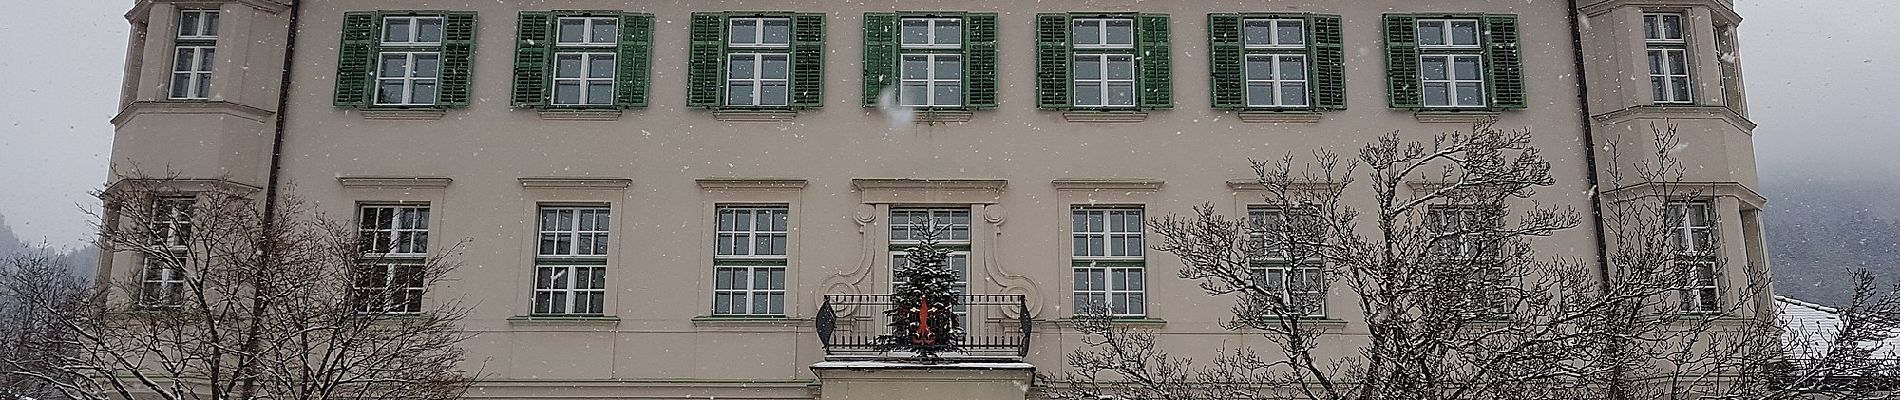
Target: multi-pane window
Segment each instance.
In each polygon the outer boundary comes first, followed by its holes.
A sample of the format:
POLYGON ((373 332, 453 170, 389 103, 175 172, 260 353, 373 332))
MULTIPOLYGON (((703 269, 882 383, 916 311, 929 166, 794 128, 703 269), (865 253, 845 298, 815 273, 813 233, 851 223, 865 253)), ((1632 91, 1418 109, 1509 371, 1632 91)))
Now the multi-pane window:
MULTIPOLYGON (((889 244, 892 257, 892 268, 894 272, 907 266, 906 250, 919 244, 926 235, 935 232, 938 248, 950 252, 946 262, 956 275, 956 281, 953 285, 958 294, 967 294, 969 261, 971 250, 971 213, 968 209, 956 208, 904 208, 890 210, 890 233, 889 244)), ((894 277, 893 284, 902 283, 894 277)))
POLYGON ((1666 204, 1666 220, 1669 231, 1669 243, 1676 256, 1676 262, 1681 269, 1682 281, 1679 291, 1681 298, 1684 311, 1707 312, 1719 311, 1721 306, 1719 295, 1720 272, 1718 268, 1714 221, 1711 204, 1707 201, 1677 201, 1666 204))
POLYGON ((428 233, 430 214, 430 208, 425 205, 364 205, 359 212, 359 232, 364 253, 370 257, 417 257, 426 255, 428 248, 428 233))
POLYGON ((1143 211, 1135 208, 1081 208, 1072 210, 1073 259, 1074 275, 1074 302, 1077 307, 1091 306, 1102 307, 1112 316, 1146 316, 1144 230, 1143 211))
POLYGON ((428 205, 364 205, 359 208, 358 217, 360 244, 364 253, 364 258, 354 272, 352 296, 359 312, 370 313, 416 313, 421 311, 421 304, 426 281, 426 263, 430 210, 428 205))
POLYGON ((397 106, 436 105, 441 69, 441 49, 444 31, 442 17, 390 16, 382 19, 380 46, 383 51, 379 52, 376 80, 375 104, 397 106))
POLYGON ((1508 295, 1511 291, 1499 261, 1504 246, 1496 231, 1501 228, 1503 210, 1495 207, 1471 206, 1434 206, 1429 208, 1425 217, 1425 233, 1431 235, 1428 244, 1432 257, 1449 267, 1463 267, 1467 276, 1464 286, 1446 288, 1461 291, 1460 295, 1471 302, 1472 307, 1464 308, 1461 312, 1474 315, 1501 316, 1510 313, 1512 304, 1508 295))
POLYGON ((219 11, 210 9, 183 9, 178 12, 177 31, 174 42, 175 52, 169 98, 177 100, 200 100, 209 98, 219 24, 219 11))
POLYGON ((1136 89, 1135 24, 1132 18, 1077 18, 1072 20, 1071 34, 1075 50, 1088 52, 1073 55, 1071 74, 1074 104, 1079 107, 1131 107, 1136 105, 1136 89))
POLYGON ((1307 27, 1304 19, 1280 19, 1261 18, 1243 20, 1242 39, 1247 54, 1245 59, 1246 99, 1248 107, 1308 107, 1307 27))
POLYGON ((1314 248, 1304 243, 1305 237, 1297 232, 1301 228, 1288 225, 1289 209, 1280 207, 1254 207, 1249 209, 1249 236, 1253 243, 1249 248, 1255 252, 1251 262, 1256 284, 1277 296, 1289 315, 1302 316, 1319 316, 1325 314, 1326 277, 1314 248))
POLYGON ((785 314, 787 264, 788 266, 789 210, 783 206, 719 206, 716 212, 716 246, 714 258, 714 296, 712 314, 717 315, 759 315, 776 316, 785 314))
POLYGON ((1655 103, 1685 104, 1694 102, 1691 96, 1690 65, 1688 59, 1687 42, 1683 33, 1683 13, 1646 13, 1643 17, 1645 40, 1654 99, 1655 103))
POLYGON ((726 106, 783 106, 789 103, 791 24, 790 18, 768 17, 751 18, 730 18, 727 46, 737 51, 728 55, 727 93, 726 106))
POLYGON ((352 299, 355 303, 357 312, 368 313, 407 314, 421 312, 422 302, 426 279, 424 266, 418 262, 401 261, 403 262, 367 262, 357 267, 352 287, 352 299))
POLYGON ((194 198, 188 197, 160 197, 154 199, 149 210, 149 228, 152 243, 164 248, 162 253, 147 254, 143 262, 139 302, 140 307, 153 308, 175 307, 180 304, 185 283, 184 260, 188 258, 192 226, 194 198))
POLYGON ((1483 107, 1487 105, 1486 100, 1482 47, 1479 40, 1479 21, 1475 19, 1421 19, 1417 21, 1420 55, 1421 90, 1425 107, 1483 107))
POLYGON ((963 27, 961 18, 902 18, 899 24, 899 40, 901 48, 899 97, 902 105, 917 107, 957 107, 962 105, 963 95, 963 27))
POLYGON ((605 106, 614 104, 618 45, 620 34, 619 17, 564 17, 557 20, 554 76, 552 105, 561 106, 605 106))
MULTIPOLYGON (((172 259, 158 257, 147 256, 144 260, 142 267, 142 276, 138 302, 138 306, 144 308, 165 308, 182 306, 184 288, 186 284, 184 270, 172 259)), ((183 257, 176 254, 173 258, 183 257)))
POLYGON ((535 286, 533 297, 533 313, 537 315, 604 315, 605 281, 611 220, 611 213, 607 207, 591 207, 542 207, 539 212, 539 242, 536 255, 535 286))

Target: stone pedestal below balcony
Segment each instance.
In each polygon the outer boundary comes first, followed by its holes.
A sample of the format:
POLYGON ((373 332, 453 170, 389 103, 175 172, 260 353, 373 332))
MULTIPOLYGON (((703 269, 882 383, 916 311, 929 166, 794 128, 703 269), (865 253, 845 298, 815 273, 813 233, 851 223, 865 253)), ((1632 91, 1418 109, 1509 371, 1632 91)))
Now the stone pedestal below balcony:
POLYGON ((821 383, 821 400, 1022 400, 1026 398, 1034 377, 1034 365, 1020 362, 959 362, 948 360, 934 364, 897 360, 884 361, 827 361, 814 364, 810 367, 821 383))

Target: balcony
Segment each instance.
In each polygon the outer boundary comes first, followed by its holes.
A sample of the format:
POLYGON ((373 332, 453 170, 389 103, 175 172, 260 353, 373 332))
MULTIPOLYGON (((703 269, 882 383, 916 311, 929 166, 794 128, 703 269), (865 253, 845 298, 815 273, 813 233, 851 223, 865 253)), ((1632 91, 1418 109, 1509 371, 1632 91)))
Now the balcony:
MULTIPOLYGON (((960 294, 959 321, 965 331, 965 340, 958 346, 959 351, 941 354, 941 358, 961 360, 1000 360, 1017 361, 1027 355, 1032 327, 1025 296, 1018 294, 960 294)), ((877 338, 889 332, 886 310, 891 308, 892 296, 887 294, 830 294, 824 296, 824 302, 817 315, 817 333, 829 360, 870 360, 911 358, 912 354, 900 351, 886 351, 878 348, 877 338)))

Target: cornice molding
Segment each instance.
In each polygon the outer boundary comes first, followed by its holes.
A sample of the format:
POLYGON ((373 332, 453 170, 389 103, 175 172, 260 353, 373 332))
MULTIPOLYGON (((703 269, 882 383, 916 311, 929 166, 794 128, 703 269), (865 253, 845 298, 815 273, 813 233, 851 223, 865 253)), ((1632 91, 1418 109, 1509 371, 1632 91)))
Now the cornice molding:
POLYGON ((1622 202, 1651 197, 1731 197, 1737 199, 1748 209, 1763 209, 1767 199, 1751 188, 1738 182, 1645 182, 1602 192, 1603 198, 1611 202, 1622 202))
POLYGON ((1738 25, 1743 19, 1739 14, 1735 12, 1730 1, 1706 0, 1602 0, 1578 7, 1578 12, 1590 17, 1594 17, 1606 14, 1618 8, 1628 7, 1651 8, 1669 8, 1700 7, 1709 9, 1719 21, 1728 25, 1738 25))
POLYGON ((184 193, 194 193, 220 191, 245 196, 261 191, 260 187, 224 179, 174 178, 130 178, 116 180, 101 192, 105 196, 115 195, 128 190, 133 190, 134 185, 150 185, 184 193))
POLYGON ((260 108, 224 101, 136 101, 127 105, 110 122, 120 129, 137 117, 148 114, 222 114, 262 123, 271 121, 274 112, 260 108))
POLYGON ((1739 129, 1744 133, 1752 136, 1753 131, 1758 125, 1725 106, 1681 106, 1639 105, 1596 115, 1591 118, 1599 123, 1610 124, 1620 123, 1642 118, 1667 119, 1719 119, 1739 129))
POLYGON ((1009 181, 1000 179, 927 179, 905 178, 859 178, 852 180, 853 190, 859 192, 861 202, 868 204, 895 203, 994 204, 998 203, 1009 181))
POLYGON ((1110 190, 1148 191, 1158 191, 1164 184, 1164 180, 1143 178, 1065 178, 1052 180, 1053 186, 1060 191, 1087 191, 1110 190))
POLYGON ((149 20, 150 12, 153 5, 161 3, 166 3, 190 6, 200 6, 229 3, 240 4, 272 14, 282 14, 291 8, 291 0, 139 0, 124 16, 127 20, 136 23, 143 23, 149 20))
MULTIPOLYGON (((1226 183, 1230 190, 1238 192, 1267 191, 1267 187, 1256 179, 1247 178, 1245 179, 1236 179, 1228 180, 1226 183)), ((1338 182, 1314 182, 1294 182, 1288 185, 1290 190, 1303 191, 1313 191, 1336 190, 1342 188, 1343 184, 1338 182)))
POLYGON ((591 177, 523 177, 518 179, 519 183, 525 188, 576 189, 628 189, 631 185, 633 180, 626 178, 591 177))
POLYGON ((804 189, 808 184, 807 180, 800 178, 774 178, 770 177, 752 178, 729 177, 698 178, 695 183, 703 190, 750 191, 794 191, 804 189))
POLYGON ((440 189, 448 187, 452 182, 452 178, 442 177, 412 177, 390 176, 359 176, 355 177, 344 176, 336 178, 340 185, 346 188, 357 189, 440 189))

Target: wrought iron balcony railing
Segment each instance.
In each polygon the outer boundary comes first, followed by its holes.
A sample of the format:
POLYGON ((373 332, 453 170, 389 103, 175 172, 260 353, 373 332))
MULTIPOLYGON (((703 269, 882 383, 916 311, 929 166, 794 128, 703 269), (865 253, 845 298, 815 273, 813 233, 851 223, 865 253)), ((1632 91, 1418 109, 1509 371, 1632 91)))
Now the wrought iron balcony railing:
MULTIPOLYGON (((956 352, 941 354, 945 358, 998 358, 1019 359, 1027 355, 1032 327, 1025 296, 1018 294, 960 294, 961 305, 957 311, 965 335, 956 352)), ((889 333, 889 319, 884 312, 891 308, 892 296, 887 294, 827 294, 816 317, 817 333, 828 357, 899 358, 908 356, 879 348, 878 337, 889 333)))

